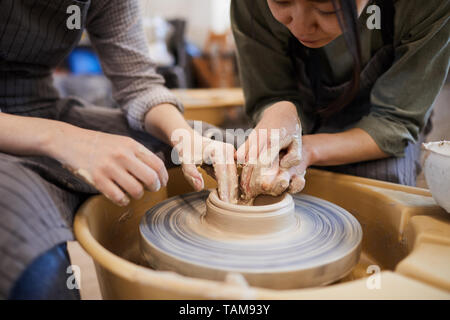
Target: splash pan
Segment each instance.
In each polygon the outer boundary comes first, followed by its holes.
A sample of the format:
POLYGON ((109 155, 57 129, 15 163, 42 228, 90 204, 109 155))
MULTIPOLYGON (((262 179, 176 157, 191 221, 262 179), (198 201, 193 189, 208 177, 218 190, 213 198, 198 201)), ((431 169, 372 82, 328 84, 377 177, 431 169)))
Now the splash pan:
MULTIPOLYGON (((125 208, 117 207, 102 196, 91 197, 79 210, 74 221, 75 234, 82 247, 93 257, 103 298, 108 299, 450 299, 450 215, 437 205, 428 190, 397 185, 383 182, 310 169, 306 176, 307 184, 302 194, 327 201, 349 212, 359 223, 362 229, 361 254, 360 259, 347 276, 331 284, 304 288, 288 289, 275 289, 234 281, 211 280, 206 277, 185 275, 177 271, 162 271, 149 268, 147 259, 143 260, 140 245, 141 237, 139 227, 142 219, 149 210, 170 198, 192 192, 180 169, 169 169, 169 185, 156 193, 147 193, 140 201, 133 201, 125 208)), ((270 231, 275 233, 285 226, 283 220, 279 220, 270 231)), ((241 229, 233 227, 239 237, 249 229, 243 224, 241 229)), ((213 181, 204 175, 206 187, 215 188, 213 181)), ((206 222, 212 225, 220 225, 219 220, 213 218, 206 222)), ((265 236, 257 232, 251 236, 265 236)), ((302 229, 302 217, 298 222, 302 229)), ((222 279, 221 275, 212 279, 222 279)), ((275 263, 273 258, 269 262, 275 263)))

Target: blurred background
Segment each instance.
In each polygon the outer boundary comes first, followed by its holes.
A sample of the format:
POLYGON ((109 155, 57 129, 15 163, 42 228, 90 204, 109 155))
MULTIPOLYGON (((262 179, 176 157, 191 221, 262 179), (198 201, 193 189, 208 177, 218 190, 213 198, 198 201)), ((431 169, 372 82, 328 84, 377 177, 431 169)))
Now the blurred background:
MULTIPOLYGON (((140 0, 144 28, 149 47, 150 56, 157 64, 157 72, 164 77, 168 88, 173 89, 185 105, 187 119, 208 121, 212 124, 228 128, 248 128, 250 124, 242 109, 244 100, 239 81, 234 42, 230 29, 229 0, 140 0), (205 89, 203 90, 186 90, 188 89, 205 89)), ((79 44, 55 72, 55 84, 63 97, 72 96, 80 97, 94 105, 116 108, 117 106, 112 98, 111 84, 103 75, 99 60, 91 45, 86 32, 79 44)))
MULTIPOLYGON (((230 30, 229 7, 231 0, 140 0, 144 26, 151 56, 158 66, 158 73, 163 75, 169 88, 230 88, 239 86, 234 44, 230 30)), ((98 58, 91 46, 86 33, 80 43, 67 58, 57 71, 55 83, 63 95, 76 95, 80 93, 88 101, 98 105, 114 106, 110 94, 109 84, 103 76, 98 58)))

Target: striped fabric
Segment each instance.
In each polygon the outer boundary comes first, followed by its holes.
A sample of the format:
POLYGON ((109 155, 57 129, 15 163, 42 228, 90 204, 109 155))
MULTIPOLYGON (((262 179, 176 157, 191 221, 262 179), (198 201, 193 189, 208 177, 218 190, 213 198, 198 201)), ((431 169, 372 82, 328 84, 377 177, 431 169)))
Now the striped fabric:
POLYGON ((74 239, 71 229, 73 217, 73 213, 86 197, 85 195, 71 192, 55 185, 44 179, 31 169, 22 164, 22 159, 0 152, 0 214, 1 218, 0 229, 0 298, 5 299, 9 294, 11 287, 25 269, 35 258, 56 245, 74 239))
MULTIPOLYGON (((61 166, 59 162, 51 158, 45 157, 20 157, 0 152, 0 298, 6 298, 13 283, 32 260, 55 245, 66 241, 73 240, 72 228, 73 216, 80 204, 92 195, 98 193, 96 189, 61 166)), ((86 105, 78 99, 61 99, 54 109, 52 119, 72 124, 82 128, 131 137, 142 144, 162 159, 168 168, 174 165, 170 162, 171 147, 142 131, 131 128, 125 118, 122 110, 86 105)))
POLYGON ((170 103, 183 110, 181 103, 163 86, 164 82, 163 78, 155 72, 155 65, 149 57, 149 52, 139 13, 138 0, 84 0, 80 1, 70 0, 2 0, 0 14, 0 109, 5 112, 23 115, 39 116, 40 113, 47 114, 46 109, 51 109, 59 97, 53 86, 51 70, 57 66, 77 44, 81 37, 83 29, 87 29, 92 45, 99 54, 104 72, 112 82, 114 97, 124 111, 130 126, 138 130, 144 130, 143 124, 144 116, 151 107, 164 103, 170 103), (82 29, 70 30, 65 26, 70 15, 65 12, 70 5, 75 5, 80 8, 82 19, 82 29))
MULTIPOLYGON (((171 153, 168 147, 144 132, 143 121, 145 113, 152 107, 162 103, 170 103, 182 110, 181 104, 163 85, 163 78, 155 73, 155 65, 148 56, 148 50, 139 15, 138 0, 0 0, 0 111, 13 114, 53 119, 70 123, 80 127, 133 137, 162 158, 171 153), (77 44, 84 29, 88 31, 92 44, 100 56, 103 70, 112 82, 114 96, 122 110, 114 110, 83 105, 81 101, 74 99, 60 99, 54 87, 51 72, 77 44), (66 26, 67 8, 72 5, 79 6, 82 19, 82 29, 69 30, 66 26)), ((57 244, 73 239, 72 227, 73 215, 80 204, 97 190, 63 168, 58 161, 45 157, 20 157, 0 152, 0 298, 6 298, 13 284, 31 261, 57 244)))

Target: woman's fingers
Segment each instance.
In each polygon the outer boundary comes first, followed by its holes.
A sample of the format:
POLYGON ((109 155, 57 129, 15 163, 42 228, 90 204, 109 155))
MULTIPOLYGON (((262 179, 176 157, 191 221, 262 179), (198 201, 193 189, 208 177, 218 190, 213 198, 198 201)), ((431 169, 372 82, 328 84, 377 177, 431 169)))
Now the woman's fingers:
POLYGON ((139 145, 137 150, 136 153, 136 157, 139 159, 155 171, 159 178, 160 183, 164 188, 167 184, 168 180, 168 173, 166 168, 162 160, 149 150, 142 145, 139 145))
POLYGON ((290 185, 288 191, 289 193, 294 194, 301 192, 304 189, 306 181, 305 180, 305 175, 306 171, 304 171, 301 173, 294 171, 291 176, 291 180, 290 185))
POLYGON ((136 157, 127 161, 126 168, 132 175, 140 181, 146 186, 149 191, 154 192, 158 191, 161 187, 161 179, 159 175, 148 165, 136 157))
POLYGON ((74 141, 78 141, 77 148, 71 148, 72 154, 67 162, 67 166, 72 169, 75 173, 82 176, 112 201, 120 205, 126 205, 129 201, 128 196, 138 199, 142 197, 144 193, 144 184, 150 191, 155 191, 160 189, 161 185, 166 185, 168 178, 168 174, 163 162, 149 150, 131 138, 127 137, 82 129, 81 129, 79 137, 74 141))
POLYGON ((287 170, 281 169, 280 170, 272 185, 271 192, 272 195, 277 196, 281 194, 286 191, 286 190, 289 186, 291 178, 290 174, 287 170))
POLYGON ((185 177, 189 184, 193 187, 195 191, 199 191, 203 190, 204 186, 204 181, 202 176, 198 170, 195 164, 191 164, 187 163, 186 164, 182 164, 182 171, 185 177))
POLYGON ((296 166, 300 164, 302 159, 302 145, 301 140, 297 139, 293 139, 289 146, 288 147, 287 152, 282 158, 280 162, 280 166, 283 168, 288 169, 292 167, 296 166))
POLYGON ((239 164, 245 164, 246 162, 249 145, 249 139, 247 139, 244 144, 241 145, 238 149, 235 154, 236 162, 239 164))
POLYGON ((297 193, 303 190, 305 183, 304 177, 305 173, 304 167, 301 165, 293 167, 290 169, 285 169, 278 166, 278 159, 271 168, 257 168, 254 170, 252 179, 249 187, 249 191, 246 198, 252 198, 262 194, 277 196, 281 194, 287 190, 291 193, 297 193))
POLYGON ((222 201, 229 202, 230 202, 231 198, 230 197, 230 189, 228 176, 227 171, 227 165, 222 163, 215 163, 214 165, 214 169, 216 178, 218 185, 218 189, 219 197, 222 201))
POLYGON ((212 161, 214 168, 214 172, 218 186, 219 196, 221 200, 232 203, 237 203, 237 197, 238 181, 236 165, 234 159, 235 150, 233 146, 229 144, 212 141, 210 143, 211 147, 209 157, 212 161))
POLYGON ((259 161, 258 156, 259 158, 259 151, 260 147, 258 144, 257 137, 256 135, 250 136, 246 143, 248 147, 244 162, 241 162, 241 164, 244 164, 241 175, 241 187, 245 194, 250 194, 250 186, 253 174, 257 166, 259 161))
POLYGON ((103 195, 114 203, 119 206, 125 206, 129 204, 130 200, 120 188, 110 179, 105 177, 100 177, 102 178, 97 178, 95 184, 98 189, 103 195))
MULTIPOLYGON (((141 183, 131 174, 123 168, 117 167, 110 170, 109 177, 118 185, 125 191, 135 199, 141 199, 144 194, 144 189, 141 183)), ((159 191, 160 185, 156 185, 157 189, 152 191, 159 191)), ((159 179, 157 183, 159 184, 159 179)))
POLYGON ((238 199, 238 177, 236 164, 234 160, 234 156, 235 150, 233 146, 225 143, 226 170, 226 174, 227 188, 228 198, 230 203, 237 203, 238 199))
POLYGON ((252 174, 254 169, 254 165, 250 165, 248 164, 243 167, 241 174, 241 178, 240 185, 244 194, 245 195, 251 194, 250 193, 250 182, 252 174))
MULTIPOLYGON (((273 186, 275 180, 278 175, 279 171, 279 160, 277 156, 270 165, 264 164, 264 162, 260 164, 259 168, 260 168, 259 172, 257 176, 254 173, 254 177, 251 178, 257 181, 256 187, 260 186, 261 191, 264 193, 269 193, 273 186)), ((262 160, 267 161, 268 159, 262 160)))
POLYGON ((251 164, 255 164, 258 158, 259 152, 264 146, 267 141, 262 139, 262 137, 257 134, 258 129, 254 129, 251 133, 247 139, 244 144, 239 147, 236 153, 236 160, 237 164, 241 164, 242 165, 250 163, 251 164))
POLYGON ((241 175, 241 187, 244 194, 244 198, 248 199, 263 193, 267 194, 270 193, 274 181, 278 174, 279 168, 279 162, 278 151, 276 154, 272 154, 271 150, 264 145, 255 164, 247 164, 244 168, 241 175))
POLYGON ((280 189, 284 188, 286 181, 277 180, 278 170, 278 165, 286 169, 300 164, 301 160, 301 138, 294 133, 288 133, 285 128, 277 129, 256 129, 250 135, 245 144, 239 148, 236 159, 239 161, 244 161, 245 165, 241 174, 241 187, 246 197, 250 197, 256 194, 272 192, 275 184, 277 184, 276 188, 280 189), (287 153, 279 160, 281 150, 287 149, 287 153))
POLYGON ((123 152, 120 156, 116 156, 116 161, 118 168, 113 179, 126 191, 134 198, 139 198, 143 193, 143 187, 139 180, 151 191, 154 192, 158 191, 161 187, 167 185, 168 178, 168 174, 163 162, 149 150, 139 144, 136 152, 123 152))

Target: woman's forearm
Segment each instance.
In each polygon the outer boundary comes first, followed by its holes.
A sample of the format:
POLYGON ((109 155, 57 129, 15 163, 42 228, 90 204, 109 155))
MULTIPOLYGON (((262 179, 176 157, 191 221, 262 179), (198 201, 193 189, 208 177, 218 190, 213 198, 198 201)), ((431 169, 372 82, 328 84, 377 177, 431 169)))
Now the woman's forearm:
MULTIPOLYGON (((337 165, 364 161, 385 158, 389 156, 381 150, 368 133, 361 129, 356 128, 341 133, 329 134, 321 134, 307 135, 303 136, 303 146, 309 158, 309 165, 316 165, 320 166, 337 165)), ((147 114, 145 120, 145 126, 147 131, 162 140, 173 145, 170 135, 177 129, 184 129, 191 133, 194 131, 186 122, 181 114, 174 106, 168 105, 160 105, 150 110, 147 114)))
POLYGON ((371 136, 363 130, 358 128, 355 128, 341 133, 329 134, 316 134, 303 136, 303 145, 305 152, 309 154, 309 165, 326 166, 340 165, 345 164, 385 158, 389 156, 381 150, 371 136))
POLYGON ((189 125, 186 121, 183 116, 176 107, 170 104, 163 104, 153 108, 146 114, 145 121, 145 127, 146 131, 161 140, 173 146, 176 144, 176 141, 172 141, 172 136, 175 130, 185 130, 191 137, 194 133, 194 131, 189 125))
MULTIPOLYGON (((304 164, 305 168, 311 165, 324 166, 340 165, 345 164, 385 158, 389 156, 381 150, 369 134, 365 131, 359 128, 355 128, 344 132, 329 134, 320 134, 306 135, 302 136, 304 164)), ((257 127, 270 128, 285 128, 289 134, 296 131, 294 129, 299 122, 295 105, 288 101, 281 101, 271 106, 265 110, 257 127)))
POLYGON ((0 126, 1 130, 0 139, 0 151, 18 155, 24 155, 49 156, 54 157, 53 142, 54 137, 62 130, 64 126, 68 126, 68 124, 53 120, 38 118, 13 115, 5 113, 0 113, 0 126))

